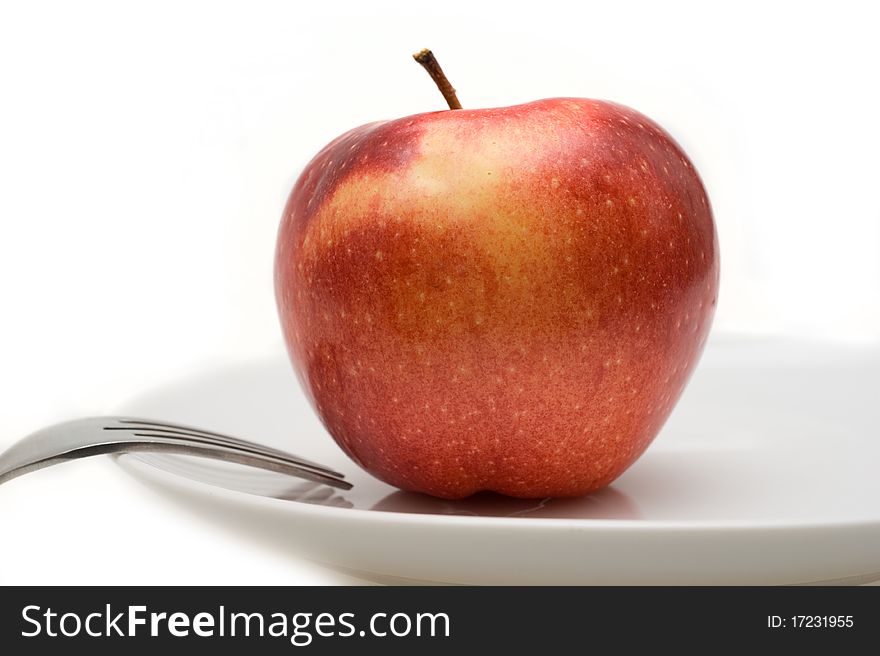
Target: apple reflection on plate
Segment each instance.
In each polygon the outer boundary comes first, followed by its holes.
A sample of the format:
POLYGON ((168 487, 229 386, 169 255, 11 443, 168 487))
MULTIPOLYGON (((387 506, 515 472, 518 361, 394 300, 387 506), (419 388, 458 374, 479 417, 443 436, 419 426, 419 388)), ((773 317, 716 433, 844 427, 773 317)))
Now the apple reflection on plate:
MULTIPOLYGON (((629 495, 612 487, 607 487, 585 496, 537 499, 521 499, 490 492, 481 492, 460 500, 448 500, 420 493, 393 491, 369 508, 375 511, 424 514, 457 515, 480 517, 510 517, 608 519, 639 519, 641 515, 637 505, 629 495)), ((252 485, 245 491, 279 499, 345 508, 354 508, 355 504, 348 500, 345 493, 314 482, 305 482, 292 484, 279 478, 271 483, 265 482, 258 490, 252 485)), ((275 477, 269 472, 267 478, 275 477)))
POLYGON ((399 491, 390 494, 374 505, 373 510, 382 511, 455 515, 466 515, 482 517, 510 517, 608 519, 638 519, 642 516, 636 504, 629 495, 612 487, 607 487, 586 496, 578 497, 544 498, 540 500, 515 498, 490 492, 481 492, 461 500, 447 500, 418 493, 399 491))

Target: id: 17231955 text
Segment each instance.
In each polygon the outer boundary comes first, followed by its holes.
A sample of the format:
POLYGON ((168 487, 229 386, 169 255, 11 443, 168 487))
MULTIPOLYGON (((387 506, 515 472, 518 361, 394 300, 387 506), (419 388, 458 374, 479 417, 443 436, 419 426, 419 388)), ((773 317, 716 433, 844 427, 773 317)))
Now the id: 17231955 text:
POLYGON ((786 617, 775 615, 767 615, 767 627, 775 629, 798 628, 796 629, 824 628, 828 629, 841 628, 852 628, 854 625, 854 616, 850 615, 794 615, 786 617))

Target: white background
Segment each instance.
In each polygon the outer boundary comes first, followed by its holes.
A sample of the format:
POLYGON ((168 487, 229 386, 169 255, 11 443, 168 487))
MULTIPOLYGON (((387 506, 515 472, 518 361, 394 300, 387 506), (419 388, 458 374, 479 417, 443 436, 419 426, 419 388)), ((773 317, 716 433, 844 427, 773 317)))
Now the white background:
MULTIPOLYGON (((434 49, 467 107, 504 105, 561 95, 605 98, 628 104, 658 120, 680 141, 701 172, 714 205, 722 250, 722 288, 715 329, 870 342, 880 340, 880 97, 876 69, 880 56, 876 13, 868 2, 738 2, 723 6, 707 2, 337 2, 2 2, 0 12, 0 447, 51 421, 107 411, 138 392, 211 364, 277 352, 281 347, 271 279, 275 231, 289 187, 306 161, 332 137, 363 122, 444 108, 441 96, 409 55, 426 45, 434 49)), ((83 461, 23 478, 0 489, 0 583, 114 582, 119 583, 317 583, 343 580, 200 523, 146 493, 107 461, 83 461)))

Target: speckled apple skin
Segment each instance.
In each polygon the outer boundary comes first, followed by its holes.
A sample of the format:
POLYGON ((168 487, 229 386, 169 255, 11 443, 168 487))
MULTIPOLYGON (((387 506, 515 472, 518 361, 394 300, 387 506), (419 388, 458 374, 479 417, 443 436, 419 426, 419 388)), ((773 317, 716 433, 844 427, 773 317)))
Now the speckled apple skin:
POLYGON ((667 419, 696 364, 710 328, 716 302, 719 268, 717 239, 708 198, 697 172, 675 141, 654 122, 632 109, 604 101, 560 98, 503 108, 436 112, 361 126, 334 140, 308 164, 292 190, 280 225, 275 264, 276 293, 283 330, 294 367, 323 423, 341 447, 363 468, 395 487, 458 499, 484 489, 518 497, 578 496, 608 485, 641 455, 667 419))

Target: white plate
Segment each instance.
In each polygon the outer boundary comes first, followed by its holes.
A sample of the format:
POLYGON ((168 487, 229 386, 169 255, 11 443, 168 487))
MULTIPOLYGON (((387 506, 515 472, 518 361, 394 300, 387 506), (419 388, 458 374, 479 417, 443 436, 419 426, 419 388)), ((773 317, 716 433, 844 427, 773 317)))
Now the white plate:
POLYGON ((366 475, 337 448, 306 403, 285 357, 223 367, 194 378, 168 385, 126 405, 121 412, 195 424, 273 444, 341 470, 355 486, 348 492, 213 461, 165 455, 129 455, 118 459, 126 470, 219 522, 336 567, 375 578, 475 584, 782 584, 832 582, 867 582, 880 577, 880 351, 820 344, 718 339, 711 344, 672 418, 646 454, 609 488, 586 498, 533 502, 481 495, 458 503, 398 491, 366 475))

